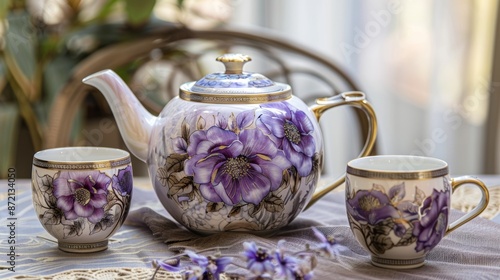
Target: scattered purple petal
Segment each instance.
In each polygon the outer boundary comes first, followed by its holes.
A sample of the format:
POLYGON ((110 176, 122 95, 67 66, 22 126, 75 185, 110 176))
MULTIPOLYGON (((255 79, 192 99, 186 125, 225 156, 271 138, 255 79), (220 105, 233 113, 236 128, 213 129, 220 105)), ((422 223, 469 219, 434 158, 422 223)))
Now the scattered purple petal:
POLYGON ((175 259, 167 261, 158 260, 154 260, 153 262, 153 266, 154 268, 158 268, 158 267, 170 272, 178 272, 182 270, 183 269, 180 265, 180 260, 179 258, 175 258, 175 259))
POLYGON ((271 276, 274 272, 274 267, 272 263, 273 258, 271 254, 267 250, 262 248, 258 248, 254 242, 243 242, 244 250, 243 255, 245 256, 247 263, 247 268, 251 272, 256 276, 264 276, 268 275, 271 276))

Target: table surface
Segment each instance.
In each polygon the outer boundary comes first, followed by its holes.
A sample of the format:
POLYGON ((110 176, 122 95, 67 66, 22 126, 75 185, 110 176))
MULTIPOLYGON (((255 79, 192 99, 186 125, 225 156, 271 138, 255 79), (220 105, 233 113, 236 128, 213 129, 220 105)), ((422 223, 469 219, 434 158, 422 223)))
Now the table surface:
MULTIPOLYGON (((167 228, 175 223, 169 221, 170 216, 160 204, 147 178, 135 178, 131 211, 124 226, 111 238, 108 250, 99 253, 81 254, 66 253, 57 249, 57 243, 43 228, 37 218, 32 205, 30 179, 17 179, 15 187, 15 232, 9 232, 8 223, 7 196, 8 182, 1 179, 0 208, 1 221, 0 228, 0 278, 29 279, 52 279, 64 272, 77 280, 76 275, 84 276, 88 279, 107 277, 113 279, 150 278, 153 273, 152 261, 175 255, 173 249, 183 248, 198 249, 211 242, 218 243, 223 237, 229 243, 234 240, 235 246, 241 246, 241 239, 253 240, 260 244, 273 244, 282 239, 290 242, 292 248, 309 241, 314 242, 310 232, 311 225, 320 228, 325 232, 344 235, 345 250, 335 259, 320 259, 314 272, 317 279, 330 278, 333 272, 341 279, 354 277, 358 279, 374 279, 385 277, 404 279, 468 279, 473 271, 483 275, 485 279, 496 279, 500 273, 500 246, 498 236, 500 229, 500 215, 490 219, 476 218, 447 236, 427 257, 427 263, 422 268, 400 271, 377 268, 370 264, 368 254, 354 241, 346 219, 342 191, 334 191, 305 212, 301 213, 296 221, 273 236, 264 238, 247 234, 222 233, 226 235, 204 237, 198 236, 180 227, 167 228), (158 229, 141 220, 148 211, 155 214, 156 220, 162 228, 158 229), (8 264, 8 255, 11 250, 9 238, 15 234, 15 265, 8 264), (179 233, 185 235, 184 239, 179 237, 179 233), (465 270, 470 273, 462 274, 465 270)), ((477 176, 484 180, 488 186, 500 185, 500 176, 477 176)), ((462 212, 453 210, 451 220, 456 219, 462 212)))

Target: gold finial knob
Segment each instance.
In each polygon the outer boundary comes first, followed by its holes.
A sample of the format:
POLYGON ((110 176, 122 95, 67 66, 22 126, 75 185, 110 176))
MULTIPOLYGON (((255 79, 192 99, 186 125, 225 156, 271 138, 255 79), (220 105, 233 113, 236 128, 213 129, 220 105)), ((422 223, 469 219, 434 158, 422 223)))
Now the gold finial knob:
POLYGON ((238 54, 224 54, 224 55, 217 57, 216 61, 222 62, 225 66, 225 74, 242 74, 243 72, 243 65, 247 62, 251 61, 252 59, 248 55, 238 54))

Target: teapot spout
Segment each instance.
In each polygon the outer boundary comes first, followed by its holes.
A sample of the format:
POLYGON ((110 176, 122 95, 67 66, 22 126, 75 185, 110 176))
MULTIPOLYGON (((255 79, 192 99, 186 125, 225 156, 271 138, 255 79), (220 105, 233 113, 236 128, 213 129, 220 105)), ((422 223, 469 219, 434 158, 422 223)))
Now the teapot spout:
POLYGON ((82 80, 83 83, 94 86, 103 94, 109 105, 115 118, 122 137, 127 147, 136 157, 145 162, 147 158, 149 143, 151 132, 157 118, 148 112, 139 101, 126 84, 114 71, 108 69, 93 74, 86 77, 82 80))

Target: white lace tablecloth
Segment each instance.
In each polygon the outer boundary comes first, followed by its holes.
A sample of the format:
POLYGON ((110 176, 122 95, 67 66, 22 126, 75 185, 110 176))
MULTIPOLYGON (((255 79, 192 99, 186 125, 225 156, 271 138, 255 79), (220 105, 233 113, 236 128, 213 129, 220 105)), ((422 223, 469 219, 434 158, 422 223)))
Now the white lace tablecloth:
MULTIPOLYGON (((428 263, 423 268, 401 271, 383 269, 372 266, 369 261, 369 256, 356 242, 352 236, 346 220, 343 198, 343 192, 334 192, 303 213, 290 225, 271 236, 261 237, 245 233, 224 233, 208 236, 199 236, 184 229, 171 220, 151 189, 147 180, 138 179, 133 195, 132 208, 126 223, 111 239, 109 249, 103 252, 87 254, 72 254, 59 251, 54 239, 44 231, 35 215, 31 200, 30 180, 17 180, 16 185, 16 223, 15 272, 8 270, 11 266, 7 261, 11 244, 8 244, 7 211, 6 194, 2 191, 0 195, 1 214, 0 243, 0 278, 25 279, 149 279, 154 271, 151 264, 154 259, 162 259, 175 254, 177 250, 188 248, 198 251, 217 248, 223 239, 225 247, 221 250, 221 254, 233 254, 242 251, 242 242, 253 240, 258 244, 273 247, 282 238, 293 248, 302 249, 305 244, 316 242, 311 233, 311 226, 316 226, 326 233, 333 233, 344 237, 342 244, 348 248, 335 260, 320 257, 315 272, 315 279, 351 278, 360 279, 378 279, 386 277, 400 279, 470 279, 472 274, 476 279, 497 279, 500 274, 500 224, 484 218, 477 218, 448 235, 427 257, 428 263)), ((490 185, 499 185, 500 177, 489 177, 486 183, 490 185)), ((162 273, 163 279, 180 279, 178 275, 169 275, 162 273)), ((463 213, 455 209, 452 213, 452 220, 463 213)), ((0 184, 2 188, 7 189, 7 183, 4 179, 0 184)))

